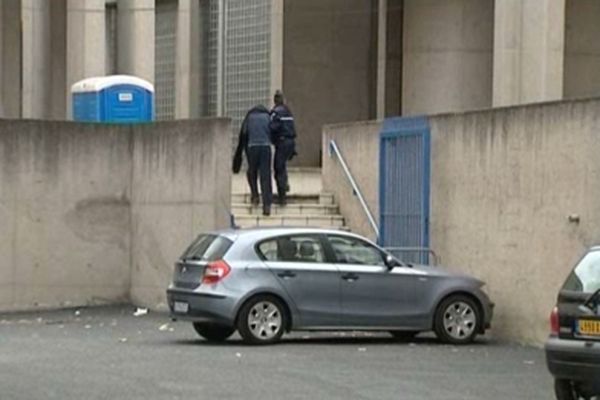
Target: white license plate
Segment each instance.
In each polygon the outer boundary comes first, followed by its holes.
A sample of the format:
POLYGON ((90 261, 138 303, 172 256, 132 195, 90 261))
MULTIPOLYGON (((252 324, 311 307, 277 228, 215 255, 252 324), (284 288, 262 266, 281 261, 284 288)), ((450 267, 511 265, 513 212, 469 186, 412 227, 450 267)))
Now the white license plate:
POLYGON ((189 304, 185 302, 177 302, 177 300, 174 304, 174 311, 177 313, 187 313, 189 309, 189 304))

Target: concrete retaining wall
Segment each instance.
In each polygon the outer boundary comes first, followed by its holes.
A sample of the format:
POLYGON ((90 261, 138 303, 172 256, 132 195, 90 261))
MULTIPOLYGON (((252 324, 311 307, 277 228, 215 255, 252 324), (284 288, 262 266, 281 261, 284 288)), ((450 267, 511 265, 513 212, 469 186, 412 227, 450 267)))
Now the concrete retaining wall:
MULTIPOLYGON (((432 140, 431 221, 431 246, 441 255, 443 264, 454 270, 470 273, 486 281, 487 290, 497 304, 497 313, 494 323, 494 335, 503 338, 540 344, 548 334, 548 316, 560 287, 573 264, 587 247, 600 242, 600 149, 600 100, 580 100, 430 117, 432 140), (572 214, 580 215, 580 223, 570 223, 567 217, 572 214)), ((362 148, 362 157, 348 156, 348 162, 358 181, 363 182, 371 207, 375 208, 378 202, 377 191, 371 193, 369 182, 376 180, 378 175, 377 162, 364 162, 378 157, 378 122, 364 124, 332 126, 325 128, 324 137, 335 137, 342 148, 362 148)), ((336 175, 334 162, 324 155, 324 180, 345 210, 356 201, 336 175)), ((347 219, 353 230, 370 235, 361 214, 353 210, 347 219)))
POLYGON ((176 257, 199 231, 228 226, 227 207, 230 190, 228 120, 209 120, 129 126, 81 124, 64 122, 20 121, 0 120, 0 311, 83 305, 132 300, 138 304, 155 307, 164 302, 164 293, 176 257))

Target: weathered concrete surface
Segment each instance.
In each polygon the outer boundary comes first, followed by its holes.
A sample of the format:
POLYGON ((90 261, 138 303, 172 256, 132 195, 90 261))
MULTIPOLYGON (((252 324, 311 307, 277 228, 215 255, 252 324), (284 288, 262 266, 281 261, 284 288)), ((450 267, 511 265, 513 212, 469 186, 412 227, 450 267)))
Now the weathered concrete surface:
POLYGON ((228 120, 204 120, 151 125, 129 126, 82 124, 63 122, 17 121, 0 120, 0 311, 80 305, 130 300, 152 307, 161 304, 175 257, 188 245, 193 236, 203 230, 226 227, 230 188, 228 130, 228 120))
POLYGON ((530 342, 542 342, 548 333, 548 316, 560 288, 573 264, 587 247, 600 241, 600 161, 597 156, 600 149, 600 100, 579 101, 438 117, 431 118, 432 137, 431 245, 442 255, 445 264, 480 277, 488 283, 487 290, 497 304, 495 330, 500 335, 530 342), (567 217, 574 213, 582 217, 579 224, 570 223, 567 217))
POLYGON ((132 283, 131 298, 137 304, 165 307, 165 285, 171 280, 174 262, 193 238, 201 232, 229 226, 230 194, 231 190, 229 122, 224 119, 212 120, 200 120, 193 124, 185 122, 162 123, 135 128, 134 137, 132 188, 132 283))
MULTIPOLYGON (((548 316, 560 288, 573 264, 588 246, 600 243, 600 161, 597 156, 600 149, 600 100, 592 99, 430 117, 432 141, 431 190, 431 246, 442 256, 442 263, 452 269, 472 274, 487 282, 487 290, 497 305, 493 333, 499 337, 540 344, 548 333, 548 316), (570 223, 567 217, 575 213, 581 217, 580 224, 570 223)), ((372 210, 378 210, 378 142, 380 123, 370 122, 326 127, 324 131, 324 153, 328 137, 335 137, 372 210)), ((324 187, 333 192, 351 229, 368 236, 372 235, 357 201, 341 174, 341 167, 325 155, 323 159, 324 187)))

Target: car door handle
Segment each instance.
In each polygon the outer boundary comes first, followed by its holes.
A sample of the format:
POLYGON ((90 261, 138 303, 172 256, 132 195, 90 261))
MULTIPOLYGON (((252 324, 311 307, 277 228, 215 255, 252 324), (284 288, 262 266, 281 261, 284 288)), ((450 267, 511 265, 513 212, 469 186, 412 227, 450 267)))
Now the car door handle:
POLYGON ((296 277, 296 273, 295 273, 291 271, 284 271, 277 274, 277 275, 282 278, 287 279, 296 277))
POLYGON ((349 282, 353 282, 359 279, 359 277, 357 274, 351 273, 347 273, 342 275, 342 279, 343 279, 349 282))

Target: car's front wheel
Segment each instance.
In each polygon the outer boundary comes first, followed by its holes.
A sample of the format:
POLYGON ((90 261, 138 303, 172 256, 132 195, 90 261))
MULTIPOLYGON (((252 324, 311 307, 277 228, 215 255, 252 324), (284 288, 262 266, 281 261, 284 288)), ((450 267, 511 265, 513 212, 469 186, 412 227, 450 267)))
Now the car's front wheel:
POLYGON ((466 344, 472 342, 478 333, 481 322, 481 317, 478 306, 472 298, 460 294, 456 294, 448 297, 442 301, 437 310, 435 316, 434 329, 437 337, 443 342, 453 344, 466 344))
POLYGON ((237 326, 240 334, 246 343, 253 344, 269 344, 277 342, 283 335, 287 321, 285 309, 281 301, 274 297, 267 295, 260 295, 251 299, 243 305, 239 313, 237 326))
POLYGON ((235 328, 227 326, 213 324, 201 323, 194 323, 193 325, 196 332, 202 337, 209 341, 214 342, 221 342, 226 340, 235 332, 235 328))

